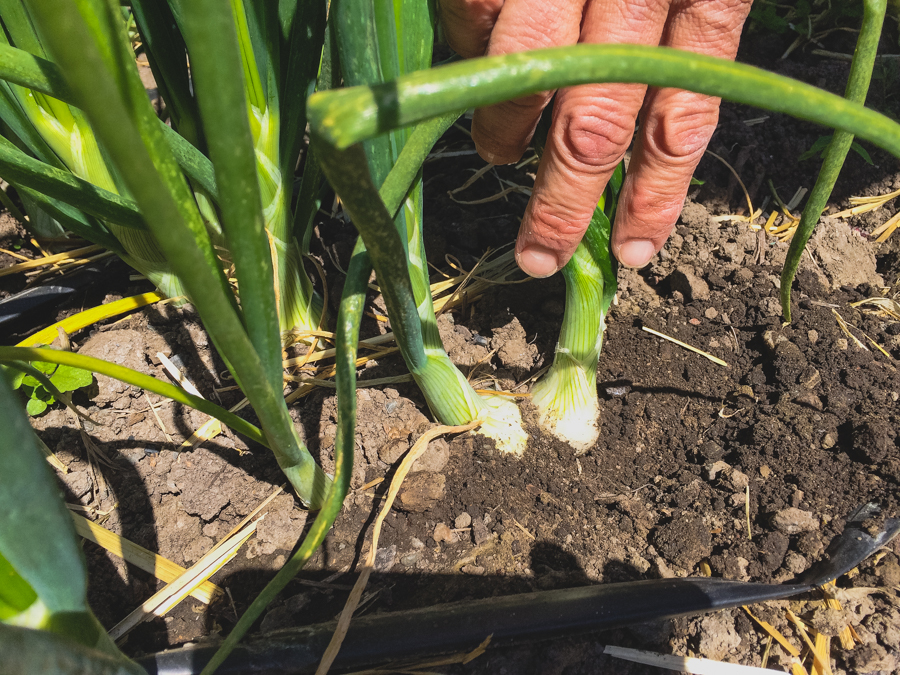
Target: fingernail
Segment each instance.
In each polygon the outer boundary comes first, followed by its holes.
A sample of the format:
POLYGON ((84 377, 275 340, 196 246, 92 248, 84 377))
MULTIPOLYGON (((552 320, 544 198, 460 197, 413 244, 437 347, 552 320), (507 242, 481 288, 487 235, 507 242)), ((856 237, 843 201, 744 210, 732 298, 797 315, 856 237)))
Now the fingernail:
POLYGON ((522 271, 534 278, 545 278, 551 276, 559 270, 558 258, 555 252, 536 244, 531 244, 516 253, 516 259, 518 264, 522 271))
POLYGON ((619 246, 616 256, 619 262, 627 267, 640 268, 648 264, 651 259, 656 253, 656 249, 652 241, 646 240, 633 239, 625 242, 619 246))

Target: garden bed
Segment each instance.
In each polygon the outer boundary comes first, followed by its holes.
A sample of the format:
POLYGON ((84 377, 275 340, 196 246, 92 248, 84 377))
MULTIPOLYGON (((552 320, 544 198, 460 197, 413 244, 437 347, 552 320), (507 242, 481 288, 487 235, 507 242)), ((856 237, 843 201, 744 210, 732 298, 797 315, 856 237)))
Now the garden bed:
MULTIPOLYGON (((816 561, 854 507, 873 500, 897 516, 900 493, 900 322, 849 303, 898 291, 900 233, 879 246, 864 235, 895 212, 896 205, 851 220, 824 219, 795 282, 793 323, 782 326, 777 283, 787 246, 742 222, 715 217, 747 212, 744 194, 723 164, 707 157, 677 227, 664 252, 642 271, 620 270, 618 302, 612 309, 598 371, 601 440, 582 456, 538 430, 533 406, 520 404, 531 440, 523 459, 499 455, 491 444, 469 435, 435 441, 410 478, 383 530, 376 567, 362 611, 373 613, 532 590, 697 574, 703 563, 717 577, 768 582, 787 581, 816 561), (724 367, 641 329, 652 328, 723 359, 724 367), (851 326, 848 336, 835 313, 851 326)), ((76 399, 99 425, 86 424, 86 432, 116 467, 88 466, 85 445, 64 409, 34 419, 44 441, 71 470, 62 477, 68 500, 109 514, 103 525, 187 568, 284 481, 270 453, 226 431, 199 449, 178 453, 178 444, 204 423, 205 416, 100 376, 95 391, 76 399)), ((328 620, 339 613, 369 545, 368 534, 387 484, 402 452, 432 422, 423 399, 412 383, 359 389, 356 463, 350 495, 324 546, 263 617, 261 631, 328 620)), ((563 313, 563 281, 557 278, 498 287, 438 321, 450 358, 478 380, 517 390, 551 359, 563 313)), ((490 653, 451 673, 651 673, 656 669, 613 662, 597 646, 615 644, 759 665, 767 637, 743 611, 731 611, 490 653)), ((292 497, 283 493, 271 503, 257 534, 213 580, 230 593, 210 608, 190 598, 163 618, 133 630, 123 649, 132 656, 226 632, 289 555, 309 520, 292 497)), ((179 357, 184 372, 204 396, 230 407, 241 399, 221 374, 226 372, 191 309, 155 306, 71 337, 76 350, 166 378, 156 352, 179 357)), ((772 603, 752 609, 800 645, 781 609, 789 604, 825 633, 850 622, 865 643, 848 652, 834 648, 838 672, 891 672, 900 661, 900 569, 896 545, 838 585, 875 591, 848 595, 841 617, 817 608, 813 599, 772 603)), ((484 163, 471 154, 426 163, 426 247, 433 265, 446 271, 445 252, 469 269, 486 249, 512 242, 527 197, 514 191, 505 199, 464 206, 447 196, 484 163)), ((817 159, 796 165, 795 159, 823 133, 818 128, 774 115, 749 127, 759 111, 727 104, 710 149, 723 156, 743 178, 755 207, 769 194, 769 178, 785 201, 814 181, 817 159)), ((156 580, 87 543, 92 606, 105 626, 112 626, 154 592, 156 580)), ((872 167, 852 152, 827 214, 846 208, 848 196, 883 194, 900 186, 896 161, 876 152, 872 167)), ((320 387, 291 407, 312 453, 328 467, 336 431, 334 391, 320 387)), ((327 270, 332 317, 353 237, 349 224, 322 218, 317 252, 327 270)), ((846 80, 845 62, 802 59, 782 65, 787 74, 822 85, 846 80)), ((405 373, 398 354, 369 362, 359 381, 405 373)), ((493 171, 455 198, 476 201, 501 190, 493 171)), ((455 151, 472 148, 466 135, 454 128, 437 147, 455 151)), ((530 186, 529 166, 497 169, 497 177, 530 186)), ((785 668, 789 657, 773 644, 768 666, 785 668)), ((367 318, 363 338, 387 331, 387 324, 367 318)), ((107 300, 150 290, 123 284, 107 300)), ((81 295, 70 311, 86 306, 81 295)))

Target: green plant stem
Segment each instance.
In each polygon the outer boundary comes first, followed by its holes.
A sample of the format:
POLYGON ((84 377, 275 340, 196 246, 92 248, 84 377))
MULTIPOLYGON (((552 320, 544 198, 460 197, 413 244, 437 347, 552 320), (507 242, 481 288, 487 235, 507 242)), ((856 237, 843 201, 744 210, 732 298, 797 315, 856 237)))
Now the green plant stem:
POLYGON ((55 197, 92 215, 122 226, 146 231, 146 226, 136 204, 132 201, 95 185, 66 171, 61 170, 28 156, 4 138, 0 137, 0 172, 6 180, 55 197))
POLYGON ((246 18, 240 2, 235 12, 232 5, 214 0, 193 0, 182 5, 182 24, 186 41, 191 47, 191 71, 205 134, 220 190, 221 222, 234 263, 241 296, 241 308, 247 333, 259 358, 270 388, 274 390, 282 388, 281 343, 274 289, 274 277, 270 247, 264 225, 253 138, 250 127, 250 114, 242 80, 234 75, 244 69, 246 75, 253 74, 257 77, 246 84, 256 99, 262 96, 256 65, 243 58, 235 25, 246 25, 246 18))
MULTIPOLYGON (((77 105, 75 98, 60 69, 54 62, 38 57, 6 44, 0 44, 0 79, 46 94, 66 103, 77 105)), ((218 190, 215 182, 212 164, 203 154, 159 119, 157 122, 174 156, 185 173, 203 187, 213 198, 218 198, 218 190)))
MULTIPOLYGON (((791 286, 805 248, 821 215, 824 210, 853 141, 854 135, 846 131, 836 130, 826 151, 820 171, 802 214, 800 222, 789 246, 781 276, 780 287, 780 296, 783 315, 787 322, 791 322, 791 286)), ((888 0, 864 0, 863 20, 854 54, 845 95, 846 99, 855 103, 864 104, 869 87, 888 0)))
POLYGON ((900 126, 889 118, 810 85, 746 65, 669 48, 628 45, 577 45, 465 61, 403 76, 381 85, 322 92, 310 96, 307 111, 312 130, 328 145, 343 148, 382 133, 460 108, 481 107, 540 91, 596 82, 642 82, 653 86, 676 87, 792 115, 856 134, 900 157, 900 126))
POLYGON ((419 318, 412 286, 407 268, 405 245, 372 180, 362 146, 353 146, 344 150, 325 153, 319 158, 322 168, 334 188, 341 197, 344 208, 358 227, 379 279, 392 280, 381 287, 392 320, 392 328, 407 364, 413 374, 425 367, 426 361, 419 318))
MULTIPOLYGON (((353 293, 345 293, 342 299, 336 331, 336 373, 338 401, 338 420, 335 447, 335 476, 319 513, 299 548, 253 601, 200 675, 211 675, 220 666, 268 605, 300 571, 324 540, 341 508, 351 480, 355 441, 356 411, 356 359, 360 324, 365 304, 367 285, 353 293)), ((368 279, 368 262, 364 251, 358 242, 349 266, 348 278, 359 278, 361 270, 368 279)))
MULTIPOLYGON (((246 611, 203 672, 207 675, 213 673, 246 633, 265 608, 306 563, 314 550, 318 547, 336 517, 348 489, 354 451, 356 410, 356 358, 360 325, 372 266, 362 238, 357 238, 348 268, 336 327, 338 407, 338 429, 335 446, 336 458, 334 486, 327 497, 325 504, 301 547, 246 611), (317 541, 309 541, 315 534, 317 541)), ((436 141, 459 116, 455 113, 417 126, 384 183, 380 192, 382 201, 392 217, 401 208, 405 197, 422 164, 436 141)))
POLYGON ((247 438, 269 448, 268 440, 261 430, 234 414, 207 400, 189 393, 180 388, 129 368, 91 357, 66 351, 44 348, 18 347, 0 347, 0 362, 15 366, 15 361, 30 362, 44 362, 72 366, 110 377, 168 398, 196 409, 213 417, 247 438))

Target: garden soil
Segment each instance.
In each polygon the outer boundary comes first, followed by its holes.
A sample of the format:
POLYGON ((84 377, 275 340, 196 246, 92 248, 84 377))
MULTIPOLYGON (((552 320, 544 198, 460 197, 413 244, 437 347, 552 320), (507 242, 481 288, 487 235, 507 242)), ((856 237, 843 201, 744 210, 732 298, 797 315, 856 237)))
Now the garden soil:
MULTIPOLYGON (((527 397, 519 401, 530 439, 524 457, 505 456, 478 435, 450 436, 433 441, 408 478, 384 526, 374 573, 359 611, 369 614, 542 589, 697 575, 775 583, 790 580, 816 562, 856 506, 874 500, 891 516, 900 516, 900 322, 874 308, 851 303, 900 291, 900 234, 879 245, 866 235, 898 210, 897 202, 850 220, 823 217, 793 288, 793 321, 785 326, 778 302, 779 276, 787 245, 744 222, 721 217, 747 214, 746 196, 732 174, 717 158, 704 158, 675 231, 662 253, 641 271, 622 269, 598 370, 601 437, 582 455, 542 432, 527 397), (647 332, 647 327, 721 358, 724 366, 647 332)), ((179 446, 207 417, 99 375, 93 390, 75 395, 91 419, 80 431, 66 410, 52 410, 33 421, 43 439, 70 471, 59 477, 69 503, 84 506, 88 517, 182 566, 189 567, 284 482, 272 455, 228 430, 194 450, 179 446)), ((340 611, 370 546, 372 524, 395 468, 415 439, 435 422, 412 383, 359 389, 357 441, 351 493, 323 548, 271 606, 255 629, 263 631, 330 620, 340 611)), ((609 644, 758 665, 768 650, 768 667, 787 671, 791 657, 740 609, 491 651, 467 664, 438 669, 447 673, 587 674, 664 672, 603 656, 602 645, 609 644)), ((439 318, 440 332, 451 357, 479 387, 526 393, 532 377, 551 362, 564 308, 560 275, 550 279, 496 287, 439 318)), ((426 167, 426 247, 435 269, 450 273, 445 254, 468 270, 485 251, 511 243, 528 196, 520 190, 477 204, 510 186, 530 187, 535 165, 496 168, 464 190, 448 196, 482 166, 464 130, 452 129, 426 167)), ((827 636, 851 625, 860 641, 850 650, 833 638, 834 673, 890 673, 900 668, 900 561, 896 542, 837 583, 843 611, 827 610, 818 593, 750 609, 801 648, 803 639, 785 617, 788 607, 827 636)), ((228 593, 209 607, 190 597, 166 616, 136 627, 123 646, 133 656, 225 634, 286 559, 312 520, 291 495, 282 492, 270 502, 255 535, 212 580, 228 593)), ((76 350, 167 379, 157 353, 169 355, 204 396, 229 407, 241 400, 191 307, 156 306, 71 336, 76 350)), ((784 202, 813 183, 818 160, 796 160, 823 133, 819 128, 741 106, 726 105, 710 149, 732 164, 757 208, 775 187, 784 202)), ((86 542, 91 604, 106 627, 114 626, 161 586, 153 577, 86 542)), ((897 161, 871 149, 874 167, 852 152, 827 214, 847 208, 849 196, 884 194, 900 187, 897 161)), ((292 404, 291 412, 311 451, 328 469, 334 448, 336 411, 333 389, 319 388, 292 404)), ((748 37, 745 59, 839 91, 848 64, 798 53, 784 62, 765 57, 769 38, 748 37)), ((326 269, 332 321, 353 237, 349 224, 323 215, 317 225, 316 253, 326 269)), ((95 288, 68 305, 61 315, 148 289, 124 276, 114 292, 95 288)), ((360 381, 405 374, 397 354, 380 357, 360 370, 360 381)), ((366 317, 363 338, 389 331, 387 323, 366 317)), ((897 106, 875 89, 875 105, 897 106)), ((370 309, 379 316, 380 298, 371 297, 370 309)))

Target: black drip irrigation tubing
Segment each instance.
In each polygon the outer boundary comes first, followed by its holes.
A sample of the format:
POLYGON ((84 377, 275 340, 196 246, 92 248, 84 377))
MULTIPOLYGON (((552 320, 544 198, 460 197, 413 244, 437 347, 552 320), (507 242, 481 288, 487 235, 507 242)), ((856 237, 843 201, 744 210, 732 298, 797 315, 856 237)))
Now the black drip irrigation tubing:
POLYGON ((108 269, 115 261, 115 259, 98 264, 92 264, 54 281, 26 289, 0 301, 0 335, 5 337, 26 325, 27 320, 40 313, 45 313, 49 307, 57 307, 80 290, 95 282, 104 278, 108 273, 108 269))
MULTIPOLYGON (((849 516, 843 533, 832 541, 823 559, 791 584, 763 584, 707 578, 665 579, 582 587, 444 604, 423 609, 354 618, 331 672, 367 667, 427 655, 471 651, 491 635, 491 646, 506 645, 579 634, 667 618, 692 615, 793 596, 810 591, 848 572, 898 534, 900 527, 899 519, 881 519, 878 506, 867 503, 849 516)), ((263 673, 270 675, 303 675, 314 672, 337 624, 331 623, 282 630, 245 641, 226 660, 217 671, 220 675, 263 673)), ((206 644, 166 651, 138 659, 149 675, 193 675, 199 673, 218 647, 206 644)))

